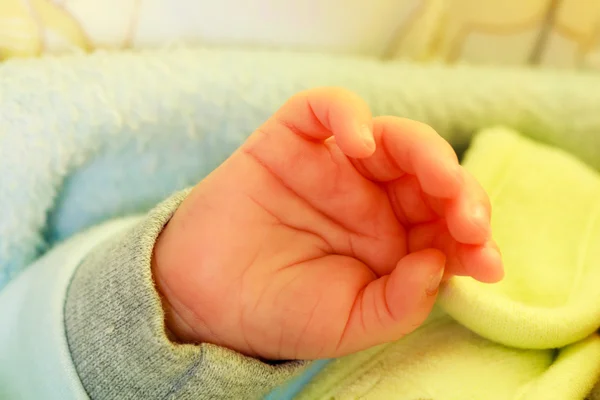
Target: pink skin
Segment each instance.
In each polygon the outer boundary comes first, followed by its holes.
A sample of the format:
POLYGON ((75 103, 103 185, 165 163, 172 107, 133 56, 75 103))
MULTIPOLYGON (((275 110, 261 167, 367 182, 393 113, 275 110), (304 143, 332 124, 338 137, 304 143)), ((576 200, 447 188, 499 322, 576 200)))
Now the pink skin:
POLYGON ((367 105, 356 95, 343 89, 321 88, 296 94, 251 136, 230 158, 193 189, 161 234, 155 248, 153 272, 165 306, 167 327, 178 341, 186 343, 206 342, 224 346, 248 355, 271 359, 312 359, 339 356, 402 337, 422 324, 434 304, 442 276, 467 275, 483 282, 497 282, 504 276, 500 254, 491 238, 489 200, 479 184, 459 165, 453 149, 432 128, 414 121, 393 117, 372 117, 367 105))

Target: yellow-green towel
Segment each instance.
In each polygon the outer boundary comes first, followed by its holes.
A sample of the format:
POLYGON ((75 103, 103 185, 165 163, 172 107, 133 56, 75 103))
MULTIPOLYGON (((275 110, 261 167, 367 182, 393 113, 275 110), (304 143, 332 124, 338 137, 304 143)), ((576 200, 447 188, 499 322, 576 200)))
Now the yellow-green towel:
POLYGON ((502 250, 506 268, 506 278, 497 285, 480 284, 469 278, 455 278, 440 291, 438 307, 422 327, 398 341, 333 361, 299 395, 299 399, 346 399, 467 400, 471 399, 494 400, 583 400, 600 378, 600 337, 595 332, 600 325, 600 175, 566 152, 534 142, 506 129, 494 128, 477 134, 462 163, 473 173, 489 193, 493 207, 492 223, 496 239, 502 250))

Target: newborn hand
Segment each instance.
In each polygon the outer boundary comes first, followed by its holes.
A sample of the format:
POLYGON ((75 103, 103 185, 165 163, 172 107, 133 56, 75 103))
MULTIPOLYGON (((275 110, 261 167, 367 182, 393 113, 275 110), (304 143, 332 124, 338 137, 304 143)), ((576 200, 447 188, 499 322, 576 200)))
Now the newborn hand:
POLYGON ((338 356, 402 337, 419 326, 430 313, 442 276, 467 275, 484 282, 496 282, 503 277, 501 258, 490 236, 490 204, 484 191, 460 165, 451 147, 430 126, 397 117, 372 117, 366 104, 354 94, 340 89, 317 89, 295 95, 259 129, 223 164, 193 189, 161 234, 154 251, 153 272, 164 303, 168 328, 180 342, 207 342, 227 347, 248 355, 271 359, 311 359, 338 356))

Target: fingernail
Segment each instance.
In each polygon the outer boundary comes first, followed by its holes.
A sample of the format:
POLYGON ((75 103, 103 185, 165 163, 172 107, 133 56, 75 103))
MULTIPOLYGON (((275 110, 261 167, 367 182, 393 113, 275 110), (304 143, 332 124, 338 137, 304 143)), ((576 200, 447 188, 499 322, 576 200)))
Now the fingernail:
POLYGON ((500 260, 502 259, 502 256, 498 248, 495 247, 490 245, 487 245, 484 250, 484 253, 488 256, 492 258, 496 258, 500 260))
POLYGON ((426 293, 428 296, 432 296, 436 294, 439 288, 439 286, 441 282, 444 275, 444 268, 440 268, 438 271, 430 276, 430 280, 428 285, 426 289, 426 293))
POLYGON ((494 245, 487 245, 484 251, 484 256, 490 260, 496 259, 496 262, 490 262, 495 267, 491 280, 493 282, 497 282, 503 279, 505 272, 502 263, 502 256, 500 251, 498 247, 494 245))
POLYGON ((361 125, 359 129, 359 133, 362 140, 365 145, 368 149, 372 151, 375 150, 376 145, 373 134, 370 128, 366 125, 361 125))
POLYGON ((488 214, 485 207, 481 204, 477 204, 473 209, 471 216, 473 222, 483 230, 488 231, 490 230, 490 223, 488 214))

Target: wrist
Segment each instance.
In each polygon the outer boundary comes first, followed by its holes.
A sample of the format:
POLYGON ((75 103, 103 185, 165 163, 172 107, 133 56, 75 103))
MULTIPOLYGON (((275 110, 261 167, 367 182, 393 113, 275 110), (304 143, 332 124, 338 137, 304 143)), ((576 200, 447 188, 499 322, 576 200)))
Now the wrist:
POLYGON ((159 295, 164 313, 165 331, 171 341, 179 343, 198 343, 204 341, 187 321, 191 312, 185 308, 177 296, 177 292, 170 277, 170 270, 169 266, 181 261, 175 255, 169 245, 171 234, 168 223, 156 240, 152 255, 151 268, 153 279, 155 283, 155 287, 159 295))

